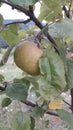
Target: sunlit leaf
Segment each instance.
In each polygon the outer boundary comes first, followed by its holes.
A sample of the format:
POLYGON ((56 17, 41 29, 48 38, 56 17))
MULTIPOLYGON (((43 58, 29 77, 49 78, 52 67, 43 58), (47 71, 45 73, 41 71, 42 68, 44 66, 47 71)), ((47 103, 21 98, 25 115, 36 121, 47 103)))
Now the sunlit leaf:
POLYGON ((51 12, 50 9, 46 6, 48 5, 43 4, 45 3, 43 2, 42 1, 40 10, 40 14, 38 18, 38 19, 42 21, 44 18, 46 21, 46 17, 48 20, 51 14, 51 12))
POLYGON ((57 110, 57 112, 59 115, 65 122, 71 130, 73 130, 73 117, 72 113, 69 113, 68 111, 61 109, 63 110, 57 110))
MULTIPOLYGON (((41 21, 45 19, 45 20, 49 21, 57 19, 59 19, 59 16, 62 15, 62 10, 60 5, 60 1, 56 0, 55 1, 53 0, 49 0, 51 1, 47 0, 46 1, 44 0, 41 2, 41 5, 39 18, 41 21)), ((62 19, 62 16, 61 17, 62 19)))
POLYGON ((28 114, 24 112, 18 111, 20 112, 18 112, 13 116, 11 128, 13 130, 28 130, 30 127, 30 122, 31 124, 30 119, 30 118, 28 114))
POLYGON ((23 100, 24 101, 27 97, 28 93, 29 85, 25 83, 13 83, 9 85, 8 85, 6 89, 6 94, 13 99, 16 99, 22 101, 23 100))
POLYGON ((60 100, 52 100, 54 101, 50 101, 49 105, 49 109, 55 110, 58 109, 62 109, 63 105, 63 102, 60 100))
POLYGON ((19 40, 18 33, 18 25, 14 24, 15 25, 11 25, 7 28, 2 31, 1 30, 0 36, 9 44, 11 44, 19 42, 20 38, 19 40))

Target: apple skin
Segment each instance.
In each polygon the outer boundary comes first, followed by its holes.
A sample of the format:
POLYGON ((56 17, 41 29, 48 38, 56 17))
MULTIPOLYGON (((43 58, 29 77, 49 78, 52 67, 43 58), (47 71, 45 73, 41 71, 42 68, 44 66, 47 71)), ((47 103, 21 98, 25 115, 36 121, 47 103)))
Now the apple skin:
POLYGON ((24 71, 31 75, 39 75, 40 73, 39 65, 38 62, 39 64, 39 59, 43 54, 43 50, 37 47, 37 46, 38 45, 33 42, 29 41, 25 41, 21 43, 16 47, 14 54, 14 60, 17 66, 24 71))

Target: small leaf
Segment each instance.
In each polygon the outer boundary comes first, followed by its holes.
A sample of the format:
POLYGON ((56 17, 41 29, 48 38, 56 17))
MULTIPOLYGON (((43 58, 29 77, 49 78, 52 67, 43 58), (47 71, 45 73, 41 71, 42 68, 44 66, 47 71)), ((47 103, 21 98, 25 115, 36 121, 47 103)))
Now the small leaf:
POLYGON ((69 113, 68 111, 61 109, 63 110, 57 110, 57 112, 59 115, 65 122, 71 130, 73 130, 73 117, 72 113, 69 113))
POLYGON ((19 112, 16 113, 13 117, 12 124, 12 128, 11 126, 12 130, 28 130, 30 127, 30 123, 31 123, 29 115, 27 113, 19 111, 19 112))
POLYGON ((30 130, 35 130, 35 119, 33 117, 29 117, 31 118, 30 130))
POLYGON ((47 119, 45 122, 45 128, 48 128, 49 124, 49 120, 47 119))
POLYGON ((32 117, 42 117, 44 113, 44 111, 41 107, 37 106, 36 107, 32 109, 32 117))
POLYGON ((22 99, 24 101, 27 97, 28 93, 29 85, 28 85, 25 83, 13 83, 9 85, 8 85, 6 89, 6 94, 13 99, 16 99, 21 101, 22 99))
POLYGON ((55 110, 58 109, 62 109, 63 103, 61 100, 53 100, 55 101, 51 101, 49 104, 49 109, 55 110))
POLYGON ((3 99, 1 105, 3 106, 1 107, 6 107, 11 104, 12 100, 9 98, 7 97, 3 99))
POLYGON ((4 76, 0 74, 0 81, 1 83, 4 79, 4 76))

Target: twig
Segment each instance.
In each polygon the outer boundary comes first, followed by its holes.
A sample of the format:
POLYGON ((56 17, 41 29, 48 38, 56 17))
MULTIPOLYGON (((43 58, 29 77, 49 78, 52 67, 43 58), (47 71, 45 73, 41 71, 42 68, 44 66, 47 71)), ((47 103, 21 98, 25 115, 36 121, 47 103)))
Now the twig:
POLYGON ((63 9, 67 18, 70 18, 70 14, 69 9, 68 11, 65 5, 64 5, 62 9, 63 9))
POLYGON ((6 88, 1 86, 0 87, 0 91, 5 91, 6 88))
MULTIPOLYGON (((1 2, 6 4, 10 6, 14 9, 16 9, 24 13, 28 16, 29 16, 32 21, 41 29, 43 29, 44 26, 42 24, 35 16, 33 10, 33 6, 29 6, 29 10, 26 9, 21 6, 13 4, 13 3, 3 0, 1 0, 1 2)), ((45 35, 54 46, 55 49, 58 54, 59 52, 57 48, 56 42, 54 40, 47 31, 47 35, 46 33, 45 35)))
MULTIPOLYGON (((35 107, 39 105, 37 104, 35 104, 29 101, 20 101, 23 103, 27 105, 28 106, 35 107)), ((57 113, 53 112, 52 112, 48 110, 49 111, 44 111, 44 113, 49 114, 53 116, 59 116, 57 113)))
POLYGON ((30 20, 30 19, 26 19, 28 20, 20 21, 16 21, 5 24, 5 27, 11 24, 20 24, 21 23, 26 24, 31 21, 30 20))
POLYGON ((64 100, 62 101, 65 103, 70 107, 72 106, 67 102, 64 100))

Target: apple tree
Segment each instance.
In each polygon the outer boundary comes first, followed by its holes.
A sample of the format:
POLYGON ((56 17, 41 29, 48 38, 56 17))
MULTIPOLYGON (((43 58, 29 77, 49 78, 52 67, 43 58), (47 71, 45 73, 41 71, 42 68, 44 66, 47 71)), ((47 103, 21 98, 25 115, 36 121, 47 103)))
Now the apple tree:
MULTIPOLYGON (((64 91, 65 94, 68 90, 71 92, 71 105, 69 104, 70 109, 73 113, 73 43, 72 45, 73 39, 73 1, 71 0, 27 0, 0 0, 0 7, 4 4, 9 5, 12 9, 13 10, 17 9, 19 13, 21 12, 28 16, 27 20, 24 19, 20 21, 15 21, 8 23, 4 23, 4 20, 2 15, 0 13, 0 38, 4 39, 9 46, 2 57, 1 61, 0 62, 0 67, 1 67, 7 63, 9 56, 10 58, 11 51, 13 51, 13 57, 14 55, 14 51, 17 46, 20 42, 28 40, 29 42, 33 40, 34 44, 36 42, 37 46, 43 50, 44 54, 43 56, 39 58, 38 62, 38 66, 40 70, 40 74, 35 76, 25 72, 24 71, 21 77, 22 78, 13 78, 12 81, 5 81, 5 77, 1 74, 0 75, 0 85, 1 83, 0 90, 1 94, 6 94, 6 98, 3 99, 2 103, 2 107, 6 107, 6 106, 10 105, 13 100, 18 100, 18 101, 31 107, 31 112, 29 113, 20 111, 16 113, 15 114, 12 120, 11 130, 35 130, 36 128, 35 121, 36 117, 40 117, 43 120, 45 113, 48 114, 60 117, 63 119, 70 128, 72 130, 73 126, 73 116, 70 112, 66 111, 63 107, 63 102, 67 103, 63 98, 62 100, 61 95, 64 91), (34 23, 34 27, 29 28, 29 30, 20 30, 20 25, 29 23, 31 21, 35 22, 34 23), (40 10, 39 15, 37 18, 34 12, 37 5, 38 2, 40 6, 40 10), (26 37, 26 34, 28 34, 28 37, 26 37), (30 35, 30 40, 29 38, 30 35)), ((42 130, 46 130, 44 126, 42 130)), ((47 123, 47 120, 45 120, 45 123, 47 123)), ((30 51, 30 56, 31 54, 31 49, 30 51)))

